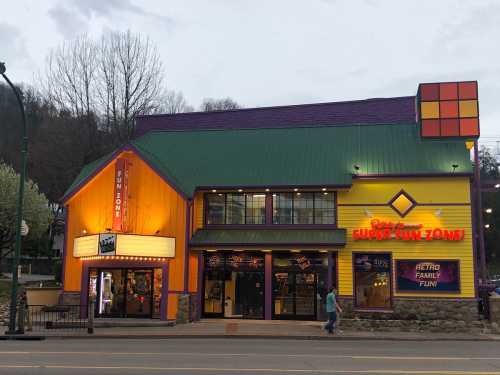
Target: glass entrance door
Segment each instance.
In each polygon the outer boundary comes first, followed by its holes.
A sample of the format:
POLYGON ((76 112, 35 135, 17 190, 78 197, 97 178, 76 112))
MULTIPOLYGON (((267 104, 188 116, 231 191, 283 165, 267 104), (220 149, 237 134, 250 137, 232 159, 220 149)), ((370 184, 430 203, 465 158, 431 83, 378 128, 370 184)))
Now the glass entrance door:
POLYGON ((147 317, 151 316, 152 308, 152 289, 153 271, 149 269, 150 270, 128 270, 127 275, 127 285, 126 308, 126 315, 136 317, 147 317))
POLYGON ((96 315, 102 317, 139 317, 148 318, 160 316, 160 305, 162 277, 161 273, 161 269, 91 269, 89 272, 89 299, 96 302, 96 315), (154 273, 156 271, 157 276, 155 282, 154 273))
POLYGON ((315 319, 316 315, 316 273, 279 272, 274 273, 274 316, 279 319, 315 319))

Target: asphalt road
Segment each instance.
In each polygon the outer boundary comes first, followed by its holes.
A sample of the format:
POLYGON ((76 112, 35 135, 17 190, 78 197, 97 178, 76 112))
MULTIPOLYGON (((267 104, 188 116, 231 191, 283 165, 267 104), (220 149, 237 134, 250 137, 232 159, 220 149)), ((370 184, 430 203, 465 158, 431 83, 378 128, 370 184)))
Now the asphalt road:
POLYGON ((88 374, 134 374, 220 375, 233 374, 243 375, 266 374, 278 375, 299 374, 396 374, 441 375, 454 374, 467 375, 500 374, 500 342, 451 342, 367 341, 327 341, 228 339, 171 339, 157 340, 97 339, 54 339, 38 342, 0 341, 0 374, 69 374, 73 375, 88 374))

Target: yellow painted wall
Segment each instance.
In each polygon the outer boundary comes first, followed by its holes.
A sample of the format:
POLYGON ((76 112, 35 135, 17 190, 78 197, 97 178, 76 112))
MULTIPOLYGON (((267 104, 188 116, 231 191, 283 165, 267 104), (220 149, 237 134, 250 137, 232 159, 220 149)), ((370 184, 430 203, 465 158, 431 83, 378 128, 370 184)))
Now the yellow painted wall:
POLYGON ((338 227, 347 229, 347 247, 338 251, 338 266, 339 294, 349 296, 353 294, 352 267, 352 252, 391 252, 393 259, 460 259, 461 294, 397 293, 393 279, 394 296, 412 296, 461 297, 474 297, 474 276, 471 222, 470 199, 470 187, 468 178, 447 178, 385 179, 354 180, 351 190, 338 193, 338 227), (422 241, 418 242, 390 240, 382 241, 352 240, 352 230, 359 228, 370 228, 370 221, 375 218, 394 222, 415 223, 423 224, 424 228, 437 227, 456 229, 465 229, 465 237, 463 241, 422 241), (369 206, 375 204, 386 204, 402 188, 420 204, 438 204, 434 206, 418 206, 402 219, 390 206, 369 206), (442 211, 440 216, 435 215, 438 208, 442 211), (366 208, 374 217, 367 217, 366 208), (466 203, 468 205, 449 205, 466 203))
POLYGON ((199 192, 196 192, 194 198, 194 205, 193 226, 194 232, 198 229, 202 228, 204 224, 203 222, 204 218, 204 206, 203 193, 199 192))
MULTIPOLYGON (((129 218, 128 225, 129 233, 137 234, 167 236, 176 238, 176 257, 169 260, 169 290, 183 291, 185 239, 185 229, 186 201, 174 190, 161 179, 152 169, 133 153, 128 152, 121 155, 131 160, 129 183, 129 218)), ((73 242, 74 238, 82 235, 82 231, 86 230, 88 235, 103 232, 112 227, 115 162, 112 162, 82 189, 66 203, 69 208, 67 245, 64 286, 64 291, 80 291, 82 260, 73 257, 73 242)))

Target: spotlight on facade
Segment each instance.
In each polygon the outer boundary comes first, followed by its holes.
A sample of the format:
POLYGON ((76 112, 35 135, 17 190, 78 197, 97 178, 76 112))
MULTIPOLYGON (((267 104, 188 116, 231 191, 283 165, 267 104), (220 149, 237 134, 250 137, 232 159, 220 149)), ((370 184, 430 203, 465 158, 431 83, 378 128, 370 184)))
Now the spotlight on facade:
POLYGON ((238 189, 238 192, 241 192, 239 193, 243 192, 243 189, 238 189))
POLYGON ((485 209, 485 212, 489 214, 492 213, 492 208, 489 208, 485 209))
POLYGON ((85 229, 83 229, 82 232, 83 235, 86 235, 87 234, 87 230, 85 229))
POLYGON ((489 229, 490 228, 490 224, 486 224, 484 225, 485 229, 489 229))
POLYGON ((498 189, 499 187, 500 189, 500 184, 495 184, 494 187, 498 189))
POLYGON ((458 164, 454 164, 452 165, 453 171, 454 173, 455 171, 459 166, 458 164))
POLYGON ((354 164, 353 167, 357 173, 360 169, 360 166, 358 164, 354 164))

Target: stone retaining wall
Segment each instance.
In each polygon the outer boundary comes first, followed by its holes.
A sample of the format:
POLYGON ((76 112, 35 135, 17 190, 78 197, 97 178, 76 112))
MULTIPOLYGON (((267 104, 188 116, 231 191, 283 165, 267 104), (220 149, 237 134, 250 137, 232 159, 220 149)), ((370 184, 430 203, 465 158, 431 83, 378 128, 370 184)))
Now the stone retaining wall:
POLYGON ((382 320, 417 320, 426 321, 430 320, 439 321, 437 320, 448 321, 473 322, 479 320, 478 309, 478 302, 472 299, 468 300, 436 299, 412 298, 393 298, 393 307, 391 311, 373 311, 369 312, 353 310, 353 298, 339 297, 339 302, 343 308, 343 317, 348 318, 352 318, 382 320))

